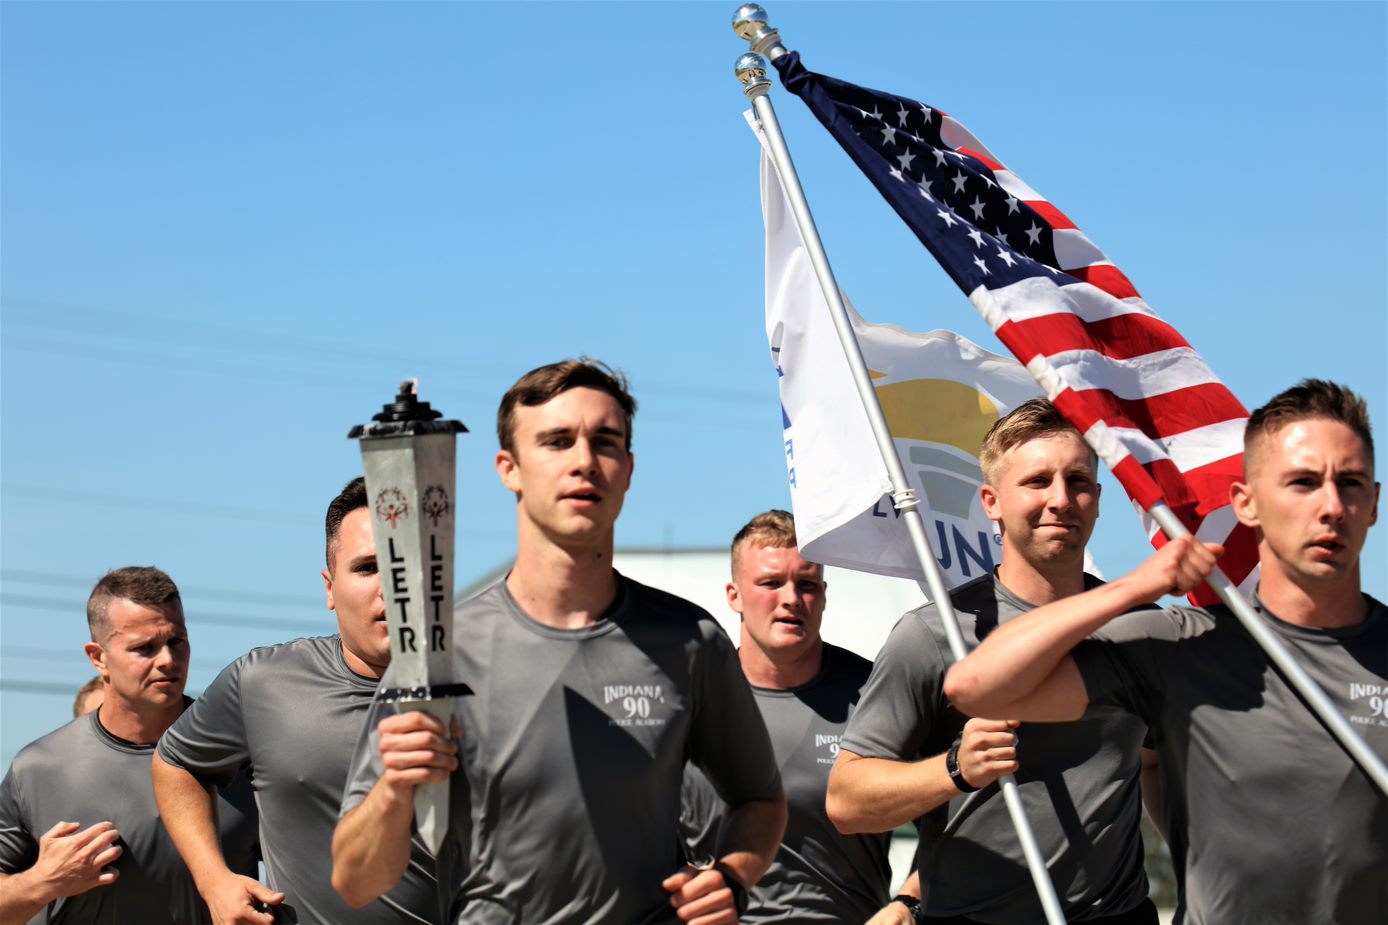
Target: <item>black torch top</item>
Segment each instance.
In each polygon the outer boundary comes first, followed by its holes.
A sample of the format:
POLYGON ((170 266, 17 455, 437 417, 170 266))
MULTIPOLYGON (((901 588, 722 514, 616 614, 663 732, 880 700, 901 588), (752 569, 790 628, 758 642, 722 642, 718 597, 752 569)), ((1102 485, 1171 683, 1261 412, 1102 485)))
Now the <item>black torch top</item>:
POLYGON ((372 423, 353 426, 348 435, 348 439, 366 439, 412 435, 441 434, 453 434, 468 431, 461 422, 454 420, 441 420, 442 413, 432 408, 429 403, 419 401, 415 393, 416 382, 412 379, 402 382, 394 402, 384 405, 381 412, 373 415, 372 423))

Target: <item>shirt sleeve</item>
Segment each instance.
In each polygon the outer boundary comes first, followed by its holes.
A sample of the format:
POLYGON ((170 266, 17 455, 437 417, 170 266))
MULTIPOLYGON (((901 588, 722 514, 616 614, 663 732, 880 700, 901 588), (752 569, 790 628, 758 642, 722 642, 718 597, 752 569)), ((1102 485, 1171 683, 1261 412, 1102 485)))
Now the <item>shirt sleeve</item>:
POLYGON ((781 783, 770 739, 731 642, 721 628, 713 624, 712 632, 700 647, 695 659, 693 680, 694 706, 686 757, 700 768, 723 801, 734 806, 752 800, 774 799, 780 791, 781 783))
POLYGON ((699 867, 705 867, 717 860, 716 848, 719 832, 726 808, 702 773, 695 766, 686 765, 681 794, 680 836, 687 862, 699 867))
POLYGON ((22 810, 15 771, 13 764, 0 785, 0 873, 13 874, 25 871, 36 863, 38 855, 38 844, 36 836, 29 831, 22 810))
POLYGON ((164 734, 158 743, 158 754, 169 764, 187 771, 202 781, 213 783, 222 788, 229 786, 239 771, 249 764, 250 756, 242 706, 242 691, 248 656, 237 660, 221 672, 198 700, 194 702, 164 734))
POLYGON ((855 711, 849 721, 841 741, 841 747, 860 756, 908 761, 928 757, 923 751, 928 737, 941 716, 943 700, 943 679, 947 664, 934 635, 928 628, 925 613, 913 610, 899 620, 879 653, 855 711))
MULTIPOLYGON (((1185 634, 1179 610, 1146 609, 1123 614, 1080 643, 1071 653, 1083 680, 1089 700, 1088 715, 1096 714, 1116 708, 1137 716, 1155 730, 1162 700, 1163 678, 1171 652, 1185 634)), ((1147 747, 1156 747, 1150 732, 1147 747)))

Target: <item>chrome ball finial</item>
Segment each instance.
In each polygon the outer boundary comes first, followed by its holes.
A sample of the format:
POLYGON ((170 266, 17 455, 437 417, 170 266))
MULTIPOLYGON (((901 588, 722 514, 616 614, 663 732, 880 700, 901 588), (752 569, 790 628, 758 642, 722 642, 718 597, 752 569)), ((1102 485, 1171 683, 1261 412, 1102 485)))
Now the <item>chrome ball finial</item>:
POLYGON ((761 54, 767 55, 774 60, 787 52, 781 42, 778 30, 770 25, 765 9, 754 3, 741 5, 734 13, 732 23, 733 29, 737 35, 747 41, 752 51, 761 54))
POLYGON ((766 59, 759 54, 750 52, 740 55, 735 63, 735 75, 743 85, 745 95, 750 99, 766 94, 769 90, 772 82, 766 75, 768 65, 766 59))
POLYGON ((741 6, 733 13, 732 26, 735 33, 744 40, 751 42, 758 31, 768 26, 768 18, 765 10, 759 4, 749 3, 741 6))

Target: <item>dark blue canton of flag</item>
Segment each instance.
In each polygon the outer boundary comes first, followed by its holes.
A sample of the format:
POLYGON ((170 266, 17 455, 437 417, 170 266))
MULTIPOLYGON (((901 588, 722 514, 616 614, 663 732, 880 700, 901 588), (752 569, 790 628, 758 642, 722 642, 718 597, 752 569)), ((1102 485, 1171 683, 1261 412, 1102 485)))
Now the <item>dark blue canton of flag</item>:
MULTIPOLYGON (((1222 568, 1235 583, 1244 583, 1258 561, 1252 531, 1239 525, 1228 505, 1229 485, 1242 476, 1242 430, 1248 412, 1179 333, 1155 314, 1126 277, 1071 220, 1013 173, 958 121, 942 111, 909 98, 857 86, 807 70, 795 51, 774 59, 785 87, 803 100, 984 317, 999 338, 1032 373, 1061 412, 1087 436, 1142 512, 1162 501, 1201 539, 1226 545, 1222 568)), ((1157 547, 1166 540, 1148 519, 1149 534, 1157 547)), ((1191 596, 1199 603, 1211 601, 1204 588, 1191 596)))
POLYGON ((1020 183, 1015 194, 1002 186, 994 171, 1003 168, 981 143, 944 112, 908 98, 861 87, 808 71, 794 51, 774 61, 787 89, 799 95, 966 294, 981 285, 992 289, 1038 275, 1057 277, 1061 272, 1051 222, 1027 203, 1041 198, 1020 183))

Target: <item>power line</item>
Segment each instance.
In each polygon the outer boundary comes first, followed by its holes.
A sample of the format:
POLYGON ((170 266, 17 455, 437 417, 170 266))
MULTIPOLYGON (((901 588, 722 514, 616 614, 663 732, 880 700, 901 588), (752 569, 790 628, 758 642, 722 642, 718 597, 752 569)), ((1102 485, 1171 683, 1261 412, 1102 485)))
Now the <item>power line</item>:
POLYGON ((56 682, 33 681, 18 679, 0 678, 0 690, 45 694, 61 694, 70 698, 75 698, 79 685, 75 686, 56 682))
POLYGON ((116 365, 135 365, 143 368, 157 367, 207 375, 221 375, 244 381, 248 378, 291 382, 297 385, 329 387, 336 389, 358 386, 361 378, 319 373, 306 374, 283 369, 254 365, 238 360, 188 359, 154 353, 124 349, 118 351, 105 347, 75 344, 69 339, 51 342, 38 338, 7 333, 5 340, 8 346, 19 345, 35 351, 54 353, 64 356, 76 356, 116 365))
MULTIPOLYGON (((66 357, 79 355, 100 362, 144 368, 157 367, 192 373, 227 376, 243 382, 250 376, 263 380, 279 380, 302 386, 325 386, 338 390, 360 387, 361 375, 349 378, 320 373, 306 374, 268 367, 251 366, 241 361, 195 360, 149 353, 136 353, 128 350, 114 351, 108 347, 76 345, 70 339, 48 342, 8 333, 5 338, 6 347, 17 343, 30 349, 66 357)), ((695 386, 642 384, 636 391, 685 398, 691 397, 745 404, 751 402, 766 406, 766 397, 728 391, 721 393, 695 386)), ((734 430, 766 432, 767 425, 746 420, 730 420, 726 415, 672 414, 667 412, 663 418, 697 426, 708 426, 734 430)))
MULTIPOLYGON (((79 686, 67 685, 56 682, 34 681, 19 679, 0 678, 0 690, 49 695, 61 695, 70 699, 75 697, 79 686)), ((201 691, 185 690, 186 696, 196 699, 200 696, 201 691)))
MULTIPOLYGON (((8 323, 59 329, 67 333, 71 327, 54 317, 59 312, 108 323, 102 326, 108 334, 135 339, 143 343, 157 341, 176 346, 223 349, 228 342, 240 342, 262 355, 267 350, 290 354, 297 359, 305 355, 320 356, 337 364, 346 358, 409 366, 424 362, 440 364, 458 364, 461 357, 412 353, 411 355, 383 353, 377 347, 367 350, 362 349, 359 342, 326 342, 317 336, 311 339, 280 333, 267 337, 264 333, 230 325, 157 315, 152 313, 102 309, 24 299, 9 299, 8 302, 42 308, 43 315, 15 317, 11 310, 7 319, 8 323), (149 322, 149 326, 134 330, 119 319, 149 322), (177 328, 186 331, 192 336, 182 337, 170 333, 177 328)), ((468 358, 462 368, 504 376, 512 370, 468 358)))
MULTIPOLYGON (((332 342, 280 334, 270 338, 259 332, 228 325, 162 316, 149 313, 102 309, 12 297, 6 303, 39 308, 44 314, 15 317, 13 310, 7 312, 7 324, 58 329, 66 336, 62 342, 47 349, 68 351, 74 327, 53 316, 60 313, 102 321, 106 334, 134 339, 143 344, 155 341, 182 348, 210 349, 247 356, 262 357, 268 350, 287 354, 297 362, 305 355, 321 357, 338 366, 345 357, 409 369, 423 363, 447 367, 449 376, 458 376, 460 370, 479 371, 495 377, 514 375, 516 370, 468 357, 463 363, 458 355, 382 354, 377 347, 364 351, 358 343, 332 342), (138 331, 118 322, 121 318, 146 323, 138 331), (245 349, 227 347, 228 342, 244 343, 245 349), (182 328, 189 336, 174 335, 170 331, 182 328)), ((767 399, 765 393, 658 381, 642 381, 639 391, 687 397, 691 395, 721 401, 761 403, 767 399)), ((98 347, 105 359, 118 359, 129 351, 98 347)), ((295 376, 294 381, 322 381, 326 377, 319 375, 310 380, 295 376)), ((294 375, 285 370, 265 370, 272 375, 294 375)), ((359 376, 343 382, 353 385, 360 384, 359 376)))
MULTIPOLYGON (((203 594, 230 600, 234 599, 271 604, 303 605, 309 596, 302 596, 186 585, 180 585, 180 592, 189 595, 203 594)), ((20 582, 89 589, 96 583, 88 577, 37 570, 4 567, 0 567, 0 579, 8 579, 20 582)))
MULTIPOLYGON (((241 628, 267 628, 287 630, 316 629, 319 625, 304 621, 245 616, 197 610, 184 615, 187 621, 195 625, 203 624, 241 628)), ((85 601, 78 602, 0 591, 0 604, 73 614, 85 612, 85 601)))
POLYGON ((147 512, 187 513, 238 519, 303 524, 320 515, 316 513, 248 508, 242 505, 225 505, 141 496, 117 495, 63 488, 59 489, 9 481, 0 482, 0 490, 23 497, 70 503, 86 503, 138 509, 147 512))
MULTIPOLYGON (((71 504, 84 503, 133 509, 146 513, 186 513, 262 522, 271 521, 301 525, 321 519, 322 514, 296 511, 268 510, 144 496, 116 495, 0 480, 0 492, 17 497, 71 504)), ((514 538, 514 532, 476 529, 470 525, 460 531, 462 537, 489 540, 510 540, 514 538)))
MULTIPOLYGON (((90 664, 81 649, 71 650, 51 647, 6 644, 0 645, 0 659, 15 659, 23 661, 34 661, 90 664)), ((190 660, 190 665, 199 669, 219 670, 225 667, 227 663, 219 660, 194 658, 190 660)))

